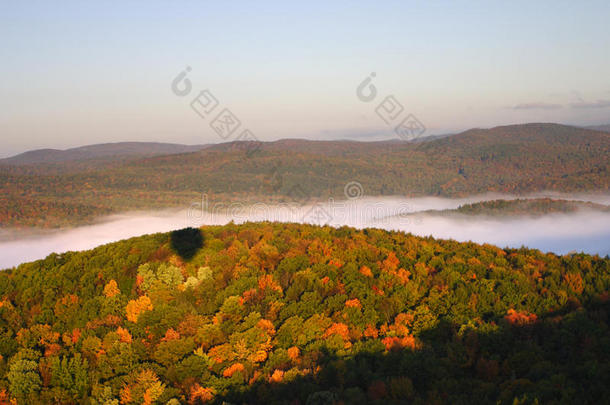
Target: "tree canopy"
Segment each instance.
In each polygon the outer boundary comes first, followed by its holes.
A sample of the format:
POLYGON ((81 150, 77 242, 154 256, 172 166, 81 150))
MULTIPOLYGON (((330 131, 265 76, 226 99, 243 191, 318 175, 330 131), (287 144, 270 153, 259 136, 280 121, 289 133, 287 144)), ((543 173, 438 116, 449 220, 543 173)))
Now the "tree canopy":
POLYGON ((58 254, 0 273, 0 403, 131 404, 272 403, 307 404, 469 403, 510 404, 559 403, 600 403, 608 399, 610 375, 610 334, 608 330, 610 259, 582 254, 559 256, 528 249, 501 249, 494 246, 418 237, 398 232, 271 223, 249 223, 241 225, 211 226, 196 230, 201 235, 201 245, 188 260, 174 251, 172 234, 154 234, 106 245, 85 252, 58 254))

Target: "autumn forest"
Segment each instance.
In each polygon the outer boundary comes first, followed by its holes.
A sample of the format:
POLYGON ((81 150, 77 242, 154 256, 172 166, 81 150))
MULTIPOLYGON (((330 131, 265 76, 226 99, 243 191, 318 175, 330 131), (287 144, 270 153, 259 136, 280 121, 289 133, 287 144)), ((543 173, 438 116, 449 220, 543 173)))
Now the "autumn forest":
POLYGON ((609 322, 610 259, 581 254, 559 256, 528 249, 503 249, 493 246, 417 237, 408 234, 371 229, 335 228, 293 224, 247 223, 242 225, 208 226, 133 238, 87 251, 53 255, 0 273, 0 404, 206 404, 211 403, 344 404, 469 404, 601 403, 607 400, 610 375, 610 343, 609 322))

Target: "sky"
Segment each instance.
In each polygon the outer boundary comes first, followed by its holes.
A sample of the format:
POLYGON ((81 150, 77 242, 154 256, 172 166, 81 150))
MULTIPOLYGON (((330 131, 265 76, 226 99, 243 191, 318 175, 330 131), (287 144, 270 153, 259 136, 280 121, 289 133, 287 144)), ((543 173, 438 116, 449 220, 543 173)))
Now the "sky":
POLYGON ((145 141, 203 144, 237 139, 245 128, 260 141, 287 138, 374 140, 392 138, 395 121, 386 123, 377 112, 390 95, 401 106, 397 120, 412 113, 431 136, 473 128, 529 122, 556 122, 577 125, 610 124, 610 1, 535 1, 490 2, 486 1, 304 1, 230 1, 206 1, 0 2, 0 157, 40 148, 65 148, 104 142, 145 141), (226 107, 241 124, 232 134, 215 132, 210 125, 226 107), (202 107, 201 91, 213 96, 215 108, 208 114, 196 114, 190 103, 202 107), (375 89, 376 98, 364 102, 357 88, 369 77, 363 90, 375 89), (187 82, 175 79, 188 67, 187 82))

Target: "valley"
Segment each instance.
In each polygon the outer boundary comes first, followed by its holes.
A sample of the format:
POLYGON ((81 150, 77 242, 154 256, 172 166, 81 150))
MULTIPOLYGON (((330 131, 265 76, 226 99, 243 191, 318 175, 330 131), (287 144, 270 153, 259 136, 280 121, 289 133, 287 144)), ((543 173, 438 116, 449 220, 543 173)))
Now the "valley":
POLYGON ((447 137, 416 143, 395 141, 374 142, 284 140, 254 144, 232 142, 209 146, 198 152, 130 159, 123 161, 70 161, 57 164, 0 165, 0 226, 7 228, 56 228, 90 223, 101 216, 135 210, 171 208, 185 208, 204 193, 214 202, 306 203, 330 198, 345 199, 345 185, 357 181, 364 196, 443 197, 461 197, 486 193, 522 195, 540 192, 579 193, 607 193, 610 189, 610 133, 554 124, 525 124, 470 131, 447 137))

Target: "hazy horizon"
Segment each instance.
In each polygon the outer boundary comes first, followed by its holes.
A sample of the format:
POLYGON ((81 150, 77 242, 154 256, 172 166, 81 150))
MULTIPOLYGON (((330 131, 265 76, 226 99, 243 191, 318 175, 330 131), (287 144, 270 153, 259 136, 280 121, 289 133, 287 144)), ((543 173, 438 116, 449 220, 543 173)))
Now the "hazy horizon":
POLYGON ((0 131, 4 134, 2 156, 7 157, 29 150, 53 147, 63 149, 89 144, 125 141, 142 141, 193 144, 216 143, 232 139, 221 139, 189 105, 199 92, 206 89, 218 100, 218 111, 227 107, 261 141, 289 138, 326 139, 372 138, 393 132, 374 112, 382 98, 391 95, 426 127, 426 135, 452 133, 471 128, 531 122, 554 122, 582 126, 610 123, 609 33, 605 26, 610 4, 599 0, 580 4, 568 2, 520 2, 505 4, 450 2, 419 4, 408 2, 353 2, 288 4, 283 2, 182 3, 148 2, 118 3, 114 6, 68 2, 57 4, 36 2, 0 4, 0 74, 0 131), (364 102, 355 95, 358 87, 374 73, 371 83, 378 92, 375 102, 364 102), (174 94, 172 82, 184 71, 193 90, 183 96, 174 94))
MULTIPOLYGON (((28 152, 43 150, 58 150, 65 151, 90 146, 109 144, 140 143, 148 143, 171 144, 191 146, 195 146, 216 145, 232 141, 218 140, 205 143, 200 143, 182 144, 178 142, 165 141, 161 140, 120 140, 109 142, 85 143, 80 143, 77 141, 73 144, 62 148, 52 147, 44 147, 22 150, 15 153, 4 153, 0 150, 0 159, 5 158, 14 157, 22 154, 28 152)), ((384 131, 379 133, 367 133, 355 132, 351 134, 346 133, 342 136, 323 138, 293 137, 295 138, 283 137, 279 137, 276 139, 263 140, 262 142, 273 142, 291 139, 318 141, 343 141, 366 142, 373 142, 399 140, 395 134, 388 131, 384 131)), ((496 128, 495 127, 475 127, 462 129, 451 132, 428 134, 424 135, 423 138, 428 137, 449 136, 459 134, 474 129, 487 129, 496 128)), ((521 123, 507 124, 508 125, 543 124, 555 124, 586 128, 591 126, 581 126, 565 123, 544 123, 525 122, 521 123)), ((599 124, 596 126, 610 125, 610 124, 599 124)))

